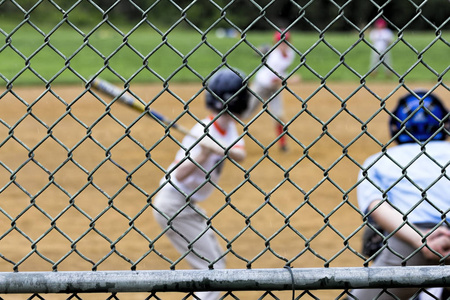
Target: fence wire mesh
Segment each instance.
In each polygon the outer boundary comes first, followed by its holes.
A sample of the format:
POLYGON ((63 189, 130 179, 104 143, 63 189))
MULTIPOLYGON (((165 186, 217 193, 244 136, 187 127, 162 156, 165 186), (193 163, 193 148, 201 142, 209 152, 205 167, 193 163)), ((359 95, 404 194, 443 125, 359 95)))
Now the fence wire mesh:
MULTIPOLYGON (((286 1, 297 13, 295 18, 282 26, 266 13, 280 1, 248 1, 244 5, 255 18, 245 26, 239 25, 232 13, 243 1, 208 1, 204 5, 218 17, 206 25, 194 13, 198 1, 13 1, 2 0, 0 4, 0 32, 5 39, 0 48, 0 79, 4 86, 0 98, 0 271, 5 275, 0 281, 0 293, 31 293, 30 299, 52 298, 40 289, 33 291, 25 289, 10 290, 16 279, 41 283, 47 291, 68 293, 67 299, 98 299, 106 290, 82 287, 53 288, 41 276, 77 271, 81 277, 96 274, 127 276, 106 271, 183 270, 191 268, 185 258, 193 255, 205 260, 211 270, 222 259, 226 259, 228 273, 221 273, 231 283, 219 299, 354 299, 350 288, 376 286, 376 282, 385 282, 384 295, 389 287, 415 285, 415 295, 430 294, 429 285, 446 286, 448 277, 443 266, 410 273, 413 280, 424 279, 423 284, 390 282, 389 276, 360 282, 362 267, 369 267, 375 256, 367 257, 361 252, 361 236, 367 226, 372 227, 365 212, 359 210, 356 199, 357 176, 367 155, 385 150, 395 142, 387 132, 387 120, 399 95, 413 91, 419 84, 442 96, 448 105, 448 55, 435 64, 431 58, 439 46, 448 51, 449 43, 445 36, 448 23, 434 24, 421 11, 428 1, 406 1, 415 11, 406 24, 400 25, 384 16, 384 9, 394 1, 365 1, 377 14, 362 26, 344 14, 353 1, 330 1, 334 13, 326 26, 317 26, 309 10, 315 1, 286 1), (175 126, 204 124, 206 83, 221 68, 240 69, 243 54, 254 63, 242 78, 260 105, 258 111, 245 121, 234 115, 240 138, 245 140, 248 154, 244 163, 225 156, 226 165, 220 182, 213 182, 207 173, 204 182, 214 184, 213 196, 198 207, 187 197, 186 207, 192 208, 207 225, 201 234, 189 241, 188 252, 179 254, 167 239, 173 219, 154 206, 154 198, 165 185, 172 183, 173 170, 169 167, 185 136, 175 126), (267 100, 251 88, 257 72, 267 65, 267 58, 280 43, 286 43, 293 52, 295 62, 287 75, 278 74, 282 83, 267 100), (394 32, 394 41, 369 68, 354 63, 357 55, 378 51, 368 37, 368 32, 380 16, 394 32), (333 286, 300 285, 297 272, 303 268, 316 268, 317 273, 332 274, 337 266, 354 275, 345 288, 333 286), (247 270, 266 270, 265 277, 284 271, 282 283, 270 290, 260 290, 257 280, 247 288, 231 280, 247 270), (195 242, 212 230, 223 248, 219 257, 209 260, 196 253, 195 242), (426 23, 429 32, 425 47, 419 47, 407 37, 409 26, 418 21, 426 23), (281 40, 265 49, 253 28, 262 23, 271 31, 281 32, 281 40), (93 87, 93 79, 107 77, 120 89, 120 94, 110 98, 93 87), (109 16, 125 9, 142 17, 124 25, 109 16), (173 22, 165 28, 152 21, 161 11, 161 6, 176 12, 167 17, 173 22), (132 111, 120 104, 121 95, 128 95, 145 108, 140 112, 132 111), (396 67, 389 56, 396 49, 411 60, 407 67, 396 67), (285 101, 285 117, 274 113, 269 105, 282 93, 285 101), (337 24, 346 24, 348 38, 338 44, 334 29, 337 24), (302 34, 294 30, 300 22, 309 28, 313 41, 302 40, 302 34), (433 79, 418 83, 408 79, 418 72, 428 73, 433 79), (153 218, 155 210, 167 218, 167 226, 161 229, 153 218), (160 112, 171 121, 166 122, 149 113, 151 109, 160 112), (83 19, 85 10, 97 22, 92 26, 83 19), (285 138, 290 149, 286 153, 277 147, 285 138), (388 74, 384 81, 371 78, 385 70, 388 74), (58 15, 57 21, 49 23, 45 16, 58 15), (292 84, 298 72, 306 79, 292 84), (321 68, 320 60, 329 60, 328 69, 321 68), (275 135, 270 133, 275 123, 281 130, 275 135), (139 41, 147 34, 150 40, 144 44, 139 41), (188 41, 182 38, 188 32, 192 38, 188 41), (185 75, 192 83, 181 83, 185 75), (288 40, 285 35, 289 31, 294 36, 288 40), (351 81, 339 81, 341 75, 351 81)), ((194 292, 206 290, 201 279, 188 290, 133 288, 133 278, 122 289, 108 292, 104 299, 203 299, 194 292)), ((436 162, 443 174, 434 180, 449 180, 446 172, 449 162, 443 165, 436 162)), ((449 207, 437 207, 445 224, 449 207)), ((190 160, 190 149, 186 148, 183 160, 190 160)), ((412 209, 427 201, 426 195, 412 209)), ((402 226, 414 226, 405 218, 402 226)), ((178 283, 176 275, 168 281, 178 283)), ((206 123, 205 136, 211 125, 206 123)), ((440 129, 448 136, 447 127, 440 129)), ((195 278, 195 271, 186 275, 195 278)))

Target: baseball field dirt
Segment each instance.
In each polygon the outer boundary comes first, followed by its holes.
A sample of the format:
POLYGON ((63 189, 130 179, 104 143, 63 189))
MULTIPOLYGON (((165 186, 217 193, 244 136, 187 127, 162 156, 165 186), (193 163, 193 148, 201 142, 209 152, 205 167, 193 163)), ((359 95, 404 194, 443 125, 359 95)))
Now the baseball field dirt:
MULTIPOLYGON (((161 232, 152 215, 151 198, 178 148, 183 135, 174 130, 166 131, 161 124, 118 103, 110 105, 112 99, 97 93, 104 103, 80 86, 52 86, 51 92, 40 86, 30 87, 15 87, 0 99, 1 172, 0 216, 0 272, 12 272, 15 265, 20 272, 31 271, 150 270, 167 270, 180 256, 161 232)), ((406 90, 395 83, 375 82, 366 84, 303 82, 284 92, 289 151, 281 152, 273 142, 275 137, 270 115, 266 112, 237 126, 246 132, 247 159, 238 167, 228 160, 217 191, 200 205, 211 218, 211 224, 217 232, 223 249, 227 249, 227 269, 259 268, 283 268, 287 261, 295 268, 338 267, 359 267, 365 260, 354 252, 360 251, 362 216, 358 210, 355 191, 358 171, 367 156, 381 150, 389 142, 388 112, 406 90)), ((132 92, 149 103, 151 108, 189 128, 207 115, 201 86, 190 84, 169 84, 166 89, 156 84, 131 85, 132 92)), ((319 299, 335 299, 342 291, 309 291, 319 299)), ((241 299, 263 299, 263 292, 234 292, 241 299)), ((157 293, 158 299, 183 299, 183 293, 157 293)), ((145 299, 149 294, 119 294, 118 299, 145 299)), ((435 91, 450 107, 448 91, 439 86, 435 91)), ((434 83, 407 83, 408 88, 432 88, 434 83)), ((290 299, 292 291, 273 293, 280 299, 290 299)), ((106 299, 108 295, 82 295, 82 299, 106 299)), ((68 294, 56 295, 41 295, 47 299, 66 299, 68 294)), ((182 260, 175 264, 175 269, 188 269, 188 265, 182 260)), ((5 299, 24 299, 24 295, 0 295, 5 299)), ((313 299, 309 294, 301 299, 313 299)))

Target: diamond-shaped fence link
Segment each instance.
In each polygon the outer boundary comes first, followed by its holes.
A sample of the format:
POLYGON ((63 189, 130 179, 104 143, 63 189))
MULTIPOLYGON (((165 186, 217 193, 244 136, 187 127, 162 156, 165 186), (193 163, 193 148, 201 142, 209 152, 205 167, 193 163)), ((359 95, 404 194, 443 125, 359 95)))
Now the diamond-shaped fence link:
MULTIPOLYGON (((0 294, 31 294, 30 299, 46 298, 50 294, 69 294, 66 299, 359 299, 352 289, 371 288, 380 291, 375 297, 402 299, 392 288, 415 288, 409 296, 439 298, 432 287, 448 287, 449 271, 444 266, 411 266, 412 257, 427 246, 427 239, 438 227, 447 225, 448 207, 433 206, 441 215, 441 223, 433 224, 425 234, 408 220, 409 213, 428 201, 427 192, 440 182, 448 183, 447 163, 429 154, 425 142, 417 159, 424 156, 435 163, 441 174, 427 187, 418 186, 408 175, 408 166, 392 161, 401 171, 401 176, 422 192, 422 198, 403 215, 403 223, 390 234, 384 233, 358 205, 355 191, 364 179, 376 185, 363 162, 369 155, 379 152, 378 160, 390 157, 386 150, 395 143, 387 125, 397 98, 420 87, 438 95, 449 106, 448 69, 448 20, 438 24, 425 13, 430 1, 402 1, 413 12, 403 24, 385 14, 401 1, 366 1, 367 20, 356 20, 347 12, 355 8, 355 1, 164 1, 14 1, 0 0, 0 78, 4 87, 0 95, 0 294), (205 93, 214 94, 207 82, 224 67, 238 73, 258 109, 246 118, 232 112, 229 116, 237 126, 236 138, 209 170, 196 160, 195 148, 207 137, 216 145, 222 142, 212 134, 222 113, 206 118, 205 93), (378 269, 370 267, 381 250, 390 249, 389 241, 402 227, 410 227, 422 236, 422 245, 409 256, 391 251, 403 261, 399 266, 378 269), (201 184, 190 193, 177 183, 177 169, 189 163, 205 174, 201 184), (392 42, 381 53, 368 34, 381 17, 393 31, 392 42), (280 44, 286 45, 294 58, 286 74, 279 73, 268 61, 280 44), (266 98, 254 83, 261 69, 274 73, 281 83, 266 98), (362 236, 371 228, 380 246, 368 255, 362 251, 362 236), (155 204, 160 194, 183 200, 179 207, 155 204), (246 160, 233 158, 232 148, 245 140, 246 160), (213 191, 207 200, 197 204, 196 196, 204 186, 212 186, 213 191), (411 39, 409 27, 419 22, 429 31, 411 39), (115 95, 99 90, 96 79, 114 85, 115 95), (196 124, 203 126, 200 136, 190 137, 187 131, 196 124), (200 247, 221 246, 212 259, 200 247), (285 105, 280 115, 273 105, 282 96, 285 105), (272 17, 277 10, 290 16, 287 21, 272 17), (195 140, 188 147, 183 141, 186 136, 195 140), (280 38, 272 43, 272 32, 279 32, 280 38), (212 298, 202 292, 221 291, 212 298), (220 182, 213 176, 216 171, 222 173, 220 182), (376 54, 376 60, 369 64, 371 54, 376 54), (174 155, 181 149, 182 157, 174 155)), ((445 136, 449 133, 442 118, 439 129, 445 136)), ((378 187, 386 202, 388 190, 378 187)), ((446 256, 439 255, 439 265, 445 265, 446 256)))

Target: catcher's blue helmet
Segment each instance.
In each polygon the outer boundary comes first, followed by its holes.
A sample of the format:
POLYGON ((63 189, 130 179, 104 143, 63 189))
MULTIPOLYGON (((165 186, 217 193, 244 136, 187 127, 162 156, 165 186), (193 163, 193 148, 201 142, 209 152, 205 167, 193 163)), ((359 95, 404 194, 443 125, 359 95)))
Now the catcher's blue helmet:
POLYGON ((433 140, 444 140, 448 134, 443 129, 439 130, 444 123, 444 128, 448 128, 448 112, 439 98, 431 93, 427 95, 427 91, 415 91, 415 95, 411 93, 400 98, 399 102, 390 119, 390 130, 393 137, 395 136, 398 143, 404 143, 413 142, 417 140, 422 142, 427 140, 432 137, 433 140), (423 105, 420 104, 423 99, 423 105), (397 137, 396 135, 401 131, 397 137))
POLYGON ((248 106, 249 98, 249 93, 243 82, 243 76, 241 72, 236 73, 229 69, 221 69, 214 75, 212 77, 207 84, 206 99, 206 103, 207 107, 214 111, 219 112, 226 108, 230 112, 234 114, 241 114, 245 112, 248 106))

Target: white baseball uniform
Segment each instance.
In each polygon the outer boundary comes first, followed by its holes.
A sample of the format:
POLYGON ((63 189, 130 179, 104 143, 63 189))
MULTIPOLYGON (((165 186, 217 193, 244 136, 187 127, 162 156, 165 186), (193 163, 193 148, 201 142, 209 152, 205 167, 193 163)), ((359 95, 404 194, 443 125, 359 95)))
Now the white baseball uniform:
MULTIPOLYGON (((368 213, 368 207, 374 201, 384 199, 385 192, 388 202, 408 217, 408 222, 423 230, 430 229, 441 221, 444 213, 446 216, 446 221, 450 222, 450 217, 447 212, 450 208, 450 181, 446 175, 449 171, 448 163, 450 162, 450 143, 446 141, 432 141, 425 145, 425 154, 423 153, 420 145, 415 143, 405 143, 388 149, 386 154, 378 153, 368 158, 364 164, 364 168, 367 172, 366 179, 362 172, 358 175, 360 182, 357 189, 358 204, 363 213, 368 213)), ((388 239, 389 248, 382 251, 376 258, 372 266, 376 267, 387 266, 401 266, 403 259, 411 255, 417 249, 394 236, 388 239)), ((381 289, 368 289, 366 290, 353 290, 352 295, 359 299, 393 299, 390 295, 385 293, 379 298, 377 296, 381 289)), ((427 260, 419 253, 409 257, 406 263, 408 266, 437 264, 427 260)), ((418 290, 414 288, 404 288, 402 289, 389 289, 389 291, 401 299, 408 299, 418 290)))
MULTIPOLYGON (((213 231, 207 227, 208 218, 203 210, 196 203, 205 200, 213 191, 220 177, 224 162, 224 156, 211 152, 204 163, 183 180, 179 181, 173 175, 179 164, 185 160, 195 156, 201 149, 194 137, 188 135, 183 139, 181 149, 177 152, 174 162, 167 168, 167 175, 160 182, 162 188, 154 200, 154 216, 162 228, 168 230, 164 233, 182 255, 189 253, 185 258, 194 269, 206 269, 211 268, 220 269, 225 268, 224 254, 213 231)), ((218 141, 225 148, 230 147, 245 147, 244 140, 240 139, 234 121, 229 121, 226 128, 220 128, 216 122, 208 128, 209 136, 218 141)), ((217 299, 221 292, 202 292, 195 295, 203 300, 217 299)), ((190 131, 193 136, 202 136, 205 131, 205 125, 198 123, 190 131)), ((207 126, 211 124, 212 116, 201 121, 207 126)))
POLYGON ((380 56, 384 54, 384 60, 386 64, 391 65, 392 61, 390 52, 385 52, 388 48, 391 43, 393 42, 394 36, 391 30, 387 28, 375 28, 370 32, 369 37, 373 46, 378 52, 372 51, 371 58, 371 67, 374 67, 380 60, 380 56))
MULTIPOLYGON (((436 207, 445 211, 450 208, 450 202, 448 198, 450 194, 450 180, 446 177, 442 177, 442 169, 448 170, 447 164, 450 160, 450 143, 446 141, 431 141, 425 147, 426 155, 421 153, 421 145, 414 143, 405 143, 388 149, 387 155, 376 154, 368 158, 364 165, 365 169, 369 166, 367 176, 370 180, 363 180, 358 187, 358 200, 361 211, 366 212, 369 205, 375 200, 383 200, 383 192, 386 191, 389 202, 391 203, 403 213, 407 213, 416 204, 421 203, 408 214, 408 221, 414 224, 426 223, 437 224, 442 220, 442 214, 436 207), (422 192, 418 189, 424 189, 427 201, 422 201, 422 192), (405 168, 407 177, 402 175, 402 168, 405 168)), ((450 221, 450 216, 447 216, 447 221, 450 221)))
MULTIPOLYGON (((293 62, 295 57, 295 53, 290 47, 286 47, 286 53, 284 56, 279 46, 268 55, 266 63, 256 74, 255 78, 250 88, 263 100, 266 101, 275 94, 280 87, 278 84, 274 84, 274 81, 278 79, 284 79, 287 75, 287 71, 289 67, 293 62)), ((270 112, 279 118, 282 118, 284 114, 281 93, 279 93, 270 101, 269 106, 270 112)), ((250 106, 252 107, 251 111, 252 113, 261 101, 251 96, 250 106)))

